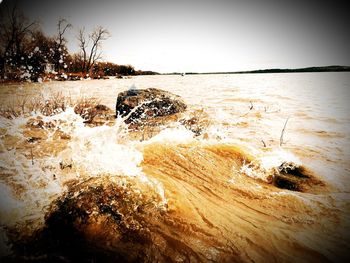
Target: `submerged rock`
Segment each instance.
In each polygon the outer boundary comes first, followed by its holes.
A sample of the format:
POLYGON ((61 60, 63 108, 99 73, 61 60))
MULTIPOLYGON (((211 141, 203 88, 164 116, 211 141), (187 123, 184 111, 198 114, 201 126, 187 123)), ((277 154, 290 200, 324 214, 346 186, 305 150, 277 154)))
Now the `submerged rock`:
POLYGON ((180 97, 169 92, 163 90, 152 88, 147 89, 132 89, 119 93, 116 104, 116 115, 127 116, 125 123, 135 123, 158 117, 167 116, 182 112, 186 110, 187 106, 180 97))
POLYGON ((294 191, 307 192, 316 192, 320 190, 319 188, 325 187, 325 184, 314 176, 302 166, 298 167, 285 162, 280 165, 276 171, 272 179, 272 183, 278 188, 290 190, 294 191))

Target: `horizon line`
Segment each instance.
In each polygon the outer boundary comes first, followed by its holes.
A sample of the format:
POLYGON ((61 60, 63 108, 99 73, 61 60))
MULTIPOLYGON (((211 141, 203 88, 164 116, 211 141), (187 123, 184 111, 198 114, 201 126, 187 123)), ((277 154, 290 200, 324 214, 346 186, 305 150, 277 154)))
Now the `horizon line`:
MULTIPOLYGON (((155 72, 162 75, 183 74, 232 74, 255 73, 270 73, 301 72, 329 72, 346 71, 350 71, 350 66, 344 65, 329 65, 325 66, 309 66, 305 67, 289 68, 272 68, 256 69, 250 70, 228 71, 212 71, 204 72, 186 71, 180 72, 178 71, 161 73, 154 71, 152 72, 155 72)), ((143 71, 151 71, 153 70, 140 70, 143 71)))

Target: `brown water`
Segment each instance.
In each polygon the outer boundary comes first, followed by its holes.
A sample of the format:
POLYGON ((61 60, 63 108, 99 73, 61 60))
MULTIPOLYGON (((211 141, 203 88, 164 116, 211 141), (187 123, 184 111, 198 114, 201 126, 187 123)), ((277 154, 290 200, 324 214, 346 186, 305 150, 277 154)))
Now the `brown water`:
POLYGON ((139 88, 160 88, 182 96, 189 107, 187 115, 194 114, 205 123, 201 135, 197 136, 179 122, 173 122, 138 141, 129 131, 121 118, 113 124, 96 127, 86 126, 80 116, 74 113, 72 108, 50 117, 42 116, 44 122, 54 124, 43 129, 29 127, 29 118, 37 118, 37 114, 9 119, 1 118, 0 166, 2 254, 31 261, 35 259, 90 260, 169 261, 217 262, 248 261, 266 262, 277 261, 298 262, 349 261, 350 165, 350 116, 350 73, 304 73, 299 74, 266 74, 179 76, 142 76, 129 79, 92 80, 75 82, 55 82, 40 84, 2 85, 1 90, 1 104, 7 105, 21 98, 41 95, 48 97, 59 92, 74 99, 81 97, 95 97, 113 110, 117 94, 133 85, 139 88), (297 191, 281 189, 270 183, 270 178, 283 163, 306 170, 309 180, 297 191), (72 227, 80 236, 72 245, 77 255, 85 241, 91 253, 76 258, 63 243, 77 236, 61 236, 61 232, 69 232, 72 227), (282 146, 280 146, 281 131, 288 118, 282 146), (49 243, 53 239, 62 239, 61 245, 49 243), (23 252, 23 242, 30 248, 23 252))

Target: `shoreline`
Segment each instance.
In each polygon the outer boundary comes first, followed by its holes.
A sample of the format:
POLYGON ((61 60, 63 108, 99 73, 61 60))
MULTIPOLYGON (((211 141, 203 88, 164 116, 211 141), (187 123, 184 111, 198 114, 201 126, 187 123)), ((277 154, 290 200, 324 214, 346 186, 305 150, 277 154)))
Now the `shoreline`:
MULTIPOLYGON (((221 74, 253 74, 274 73, 310 73, 331 72, 350 72, 350 66, 324 66, 322 67, 311 67, 299 68, 291 69, 287 68, 281 69, 282 68, 264 69, 255 70, 243 71, 221 72, 185 72, 186 75, 200 75, 221 74)), ((165 73, 161 75, 181 75, 185 73, 182 73, 175 72, 173 73, 165 73)))

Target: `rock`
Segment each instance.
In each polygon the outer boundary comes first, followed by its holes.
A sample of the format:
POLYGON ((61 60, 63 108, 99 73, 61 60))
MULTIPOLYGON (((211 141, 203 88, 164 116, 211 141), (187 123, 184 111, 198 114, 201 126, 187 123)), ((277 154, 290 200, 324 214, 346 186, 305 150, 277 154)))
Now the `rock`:
POLYGON ((127 116, 125 123, 135 123, 142 122, 146 120, 158 117, 167 116, 182 112, 186 110, 187 106, 180 97, 169 92, 158 89, 152 88, 147 89, 132 89, 119 93, 118 96, 116 106, 116 114, 124 117, 127 116))
POLYGON ((100 126, 106 124, 113 123, 115 116, 112 110, 106 106, 101 104, 95 103, 97 102, 91 99, 86 99, 88 100, 84 100, 76 105, 74 109, 75 113, 80 115, 85 121, 84 122, 89 125, 92 126, 100 126))
POLYGON ((324 190, 325 184, 314 176, 311 172, 304 168, 303 166, 297 167, 292 164, 284 162, 278 168, 273 176, 272 181, 271 181, 276 187, 293 191, 308 192, 313 193, 324 190))
MULTIPOLYGON (((47 262, 147 262, 145 250, 158 262, 166 262, 166 256, 158 256, 160 249, 154 242, 155 238, 160 239, 155 229, 166 212, 162 206, 162 198, 153 187, 140 181, 136 178, 113 176, 101 176, 96 178, 91 178, 81 183, 76 183, 68 188, 68 192, 58 199, 50 206, 45 218, 45 225, 31 236, 19 239, 19 235, 15 232, 10 238, 14 244, 14 254, 21 257, 17 258, 32 258, 36 255, 46 255, 47 262)), ((18 262, 14 260, 8 262, 18 262)))

